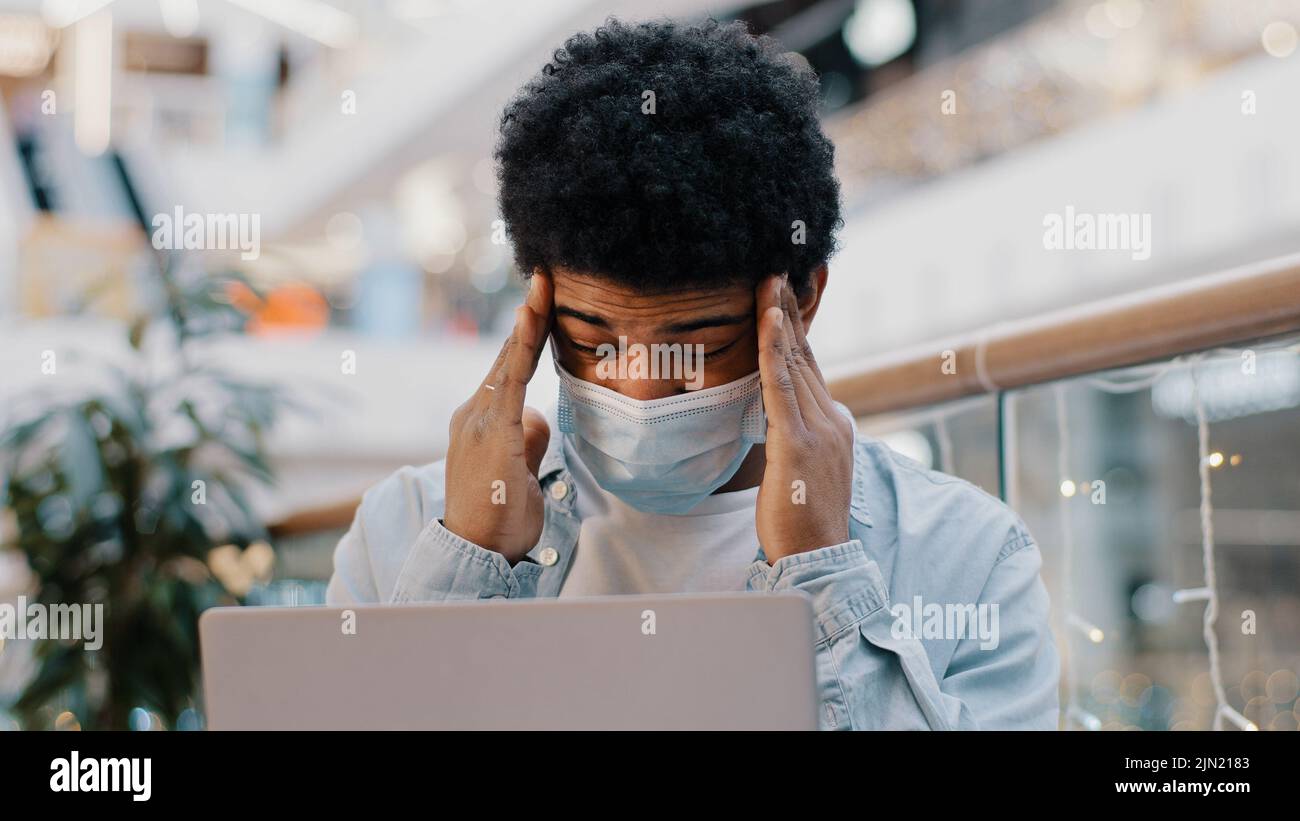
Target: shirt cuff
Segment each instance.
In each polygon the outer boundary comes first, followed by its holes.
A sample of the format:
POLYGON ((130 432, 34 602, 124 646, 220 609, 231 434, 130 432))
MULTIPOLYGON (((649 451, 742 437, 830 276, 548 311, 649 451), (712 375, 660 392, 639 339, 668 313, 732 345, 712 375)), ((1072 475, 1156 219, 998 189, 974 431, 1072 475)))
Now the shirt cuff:
POLYGON ((393 603, 425 602, 453 599, 506 598, 530 597, 535 595, 537 580, 542 571, 541 566, 531 562, 521 562, 512 568, 504 556, 466 540, 446 529, 440 520, 435 519, 426 526, 411 549, 398 576, 392 599, 393 603))
POLYGON ((771 592, 794 589, 805 593, 811 597, 819 642, 828 640, 843 630, 858 623, 888 604, 888 594, 876 563, 868 557, 860 541, 856 539, 843 543, 783 557, 770 566, 764 561, 758 560, 751 565, 746 588, 752 591, 771 592))

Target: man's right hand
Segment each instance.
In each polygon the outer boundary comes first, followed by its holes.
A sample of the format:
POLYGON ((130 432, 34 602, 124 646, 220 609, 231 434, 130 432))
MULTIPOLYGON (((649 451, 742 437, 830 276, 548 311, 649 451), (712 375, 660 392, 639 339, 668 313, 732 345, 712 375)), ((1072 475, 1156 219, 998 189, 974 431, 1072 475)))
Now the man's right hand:
POLYGON ((515 326, 488 375, 475 394, 455 411, 451 419, 445 478, 446 503, 443 524, 450 532, 479 546, 502 554, 513 566, 540 540, 544 521, 544 501, 537 474, 551 434, 542 413, 524 406, 525 388, 534 373, 550 327, 552 308, 552 285, 546 273, 533 274, 525 304, 517 308, 515 326))

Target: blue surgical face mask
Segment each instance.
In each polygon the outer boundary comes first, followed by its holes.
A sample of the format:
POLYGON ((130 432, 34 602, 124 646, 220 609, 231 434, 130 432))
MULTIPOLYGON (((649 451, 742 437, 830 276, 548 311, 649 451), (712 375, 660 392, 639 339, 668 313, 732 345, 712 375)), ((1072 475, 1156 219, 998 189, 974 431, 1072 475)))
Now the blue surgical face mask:
POLYGON ((555 366, 560 380, 557 422, 597 484, 629 505, 644 512, 674 515, 685 514, 733 477, 754 443, 765 442, 766 424, 758 372, 725 385, 654 400, 635 400, 612 390, 571 376, 556 360, 555 366))

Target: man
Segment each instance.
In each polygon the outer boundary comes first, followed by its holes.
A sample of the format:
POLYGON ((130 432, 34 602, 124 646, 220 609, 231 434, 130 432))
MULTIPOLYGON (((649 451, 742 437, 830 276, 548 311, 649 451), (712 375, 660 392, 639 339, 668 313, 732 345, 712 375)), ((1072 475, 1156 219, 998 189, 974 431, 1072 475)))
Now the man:
POLYGON ((329 604, 737 590, 802 590, 814 605, 821 722, 824 728, 1056 728, 1059 661, 1050 634, 1039 550, 1015 513, 963 480, 931 471, 858 434, 847 410, 832 400, 806 337, 828 283, 828 263, 840 217, 832 147, 817 123, 817 81, 805 65, 736 25, 624 24, 612 20, 593 34, 577 34, 505 109, 498 148, 501 212, 530 288, 511 335, 485 380, 452 417, 446 461, 400 471, 367 493, 352 527, 337 548, 329 604), (560 382, 559 408, 550 420, 522 403, 548 337, 560 382), (660 351, 667 371, 616 359, 637 348, 660 351))

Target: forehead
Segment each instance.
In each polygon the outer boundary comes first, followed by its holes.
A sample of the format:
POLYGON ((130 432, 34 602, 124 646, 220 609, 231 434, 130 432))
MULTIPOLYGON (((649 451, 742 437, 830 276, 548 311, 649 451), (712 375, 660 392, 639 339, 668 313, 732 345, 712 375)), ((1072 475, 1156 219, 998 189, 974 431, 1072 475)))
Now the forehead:
POLYGON ((746 315, 754 310, 754 289, 742 284, 660 293, 644 293, 624 285, 595 277, 561 269, 552 273, 555 305, 560 316, 566 316, 565 309, 603 319, 612 328, 632 326, 651 327, 664 327, 696 319, 746 315))

